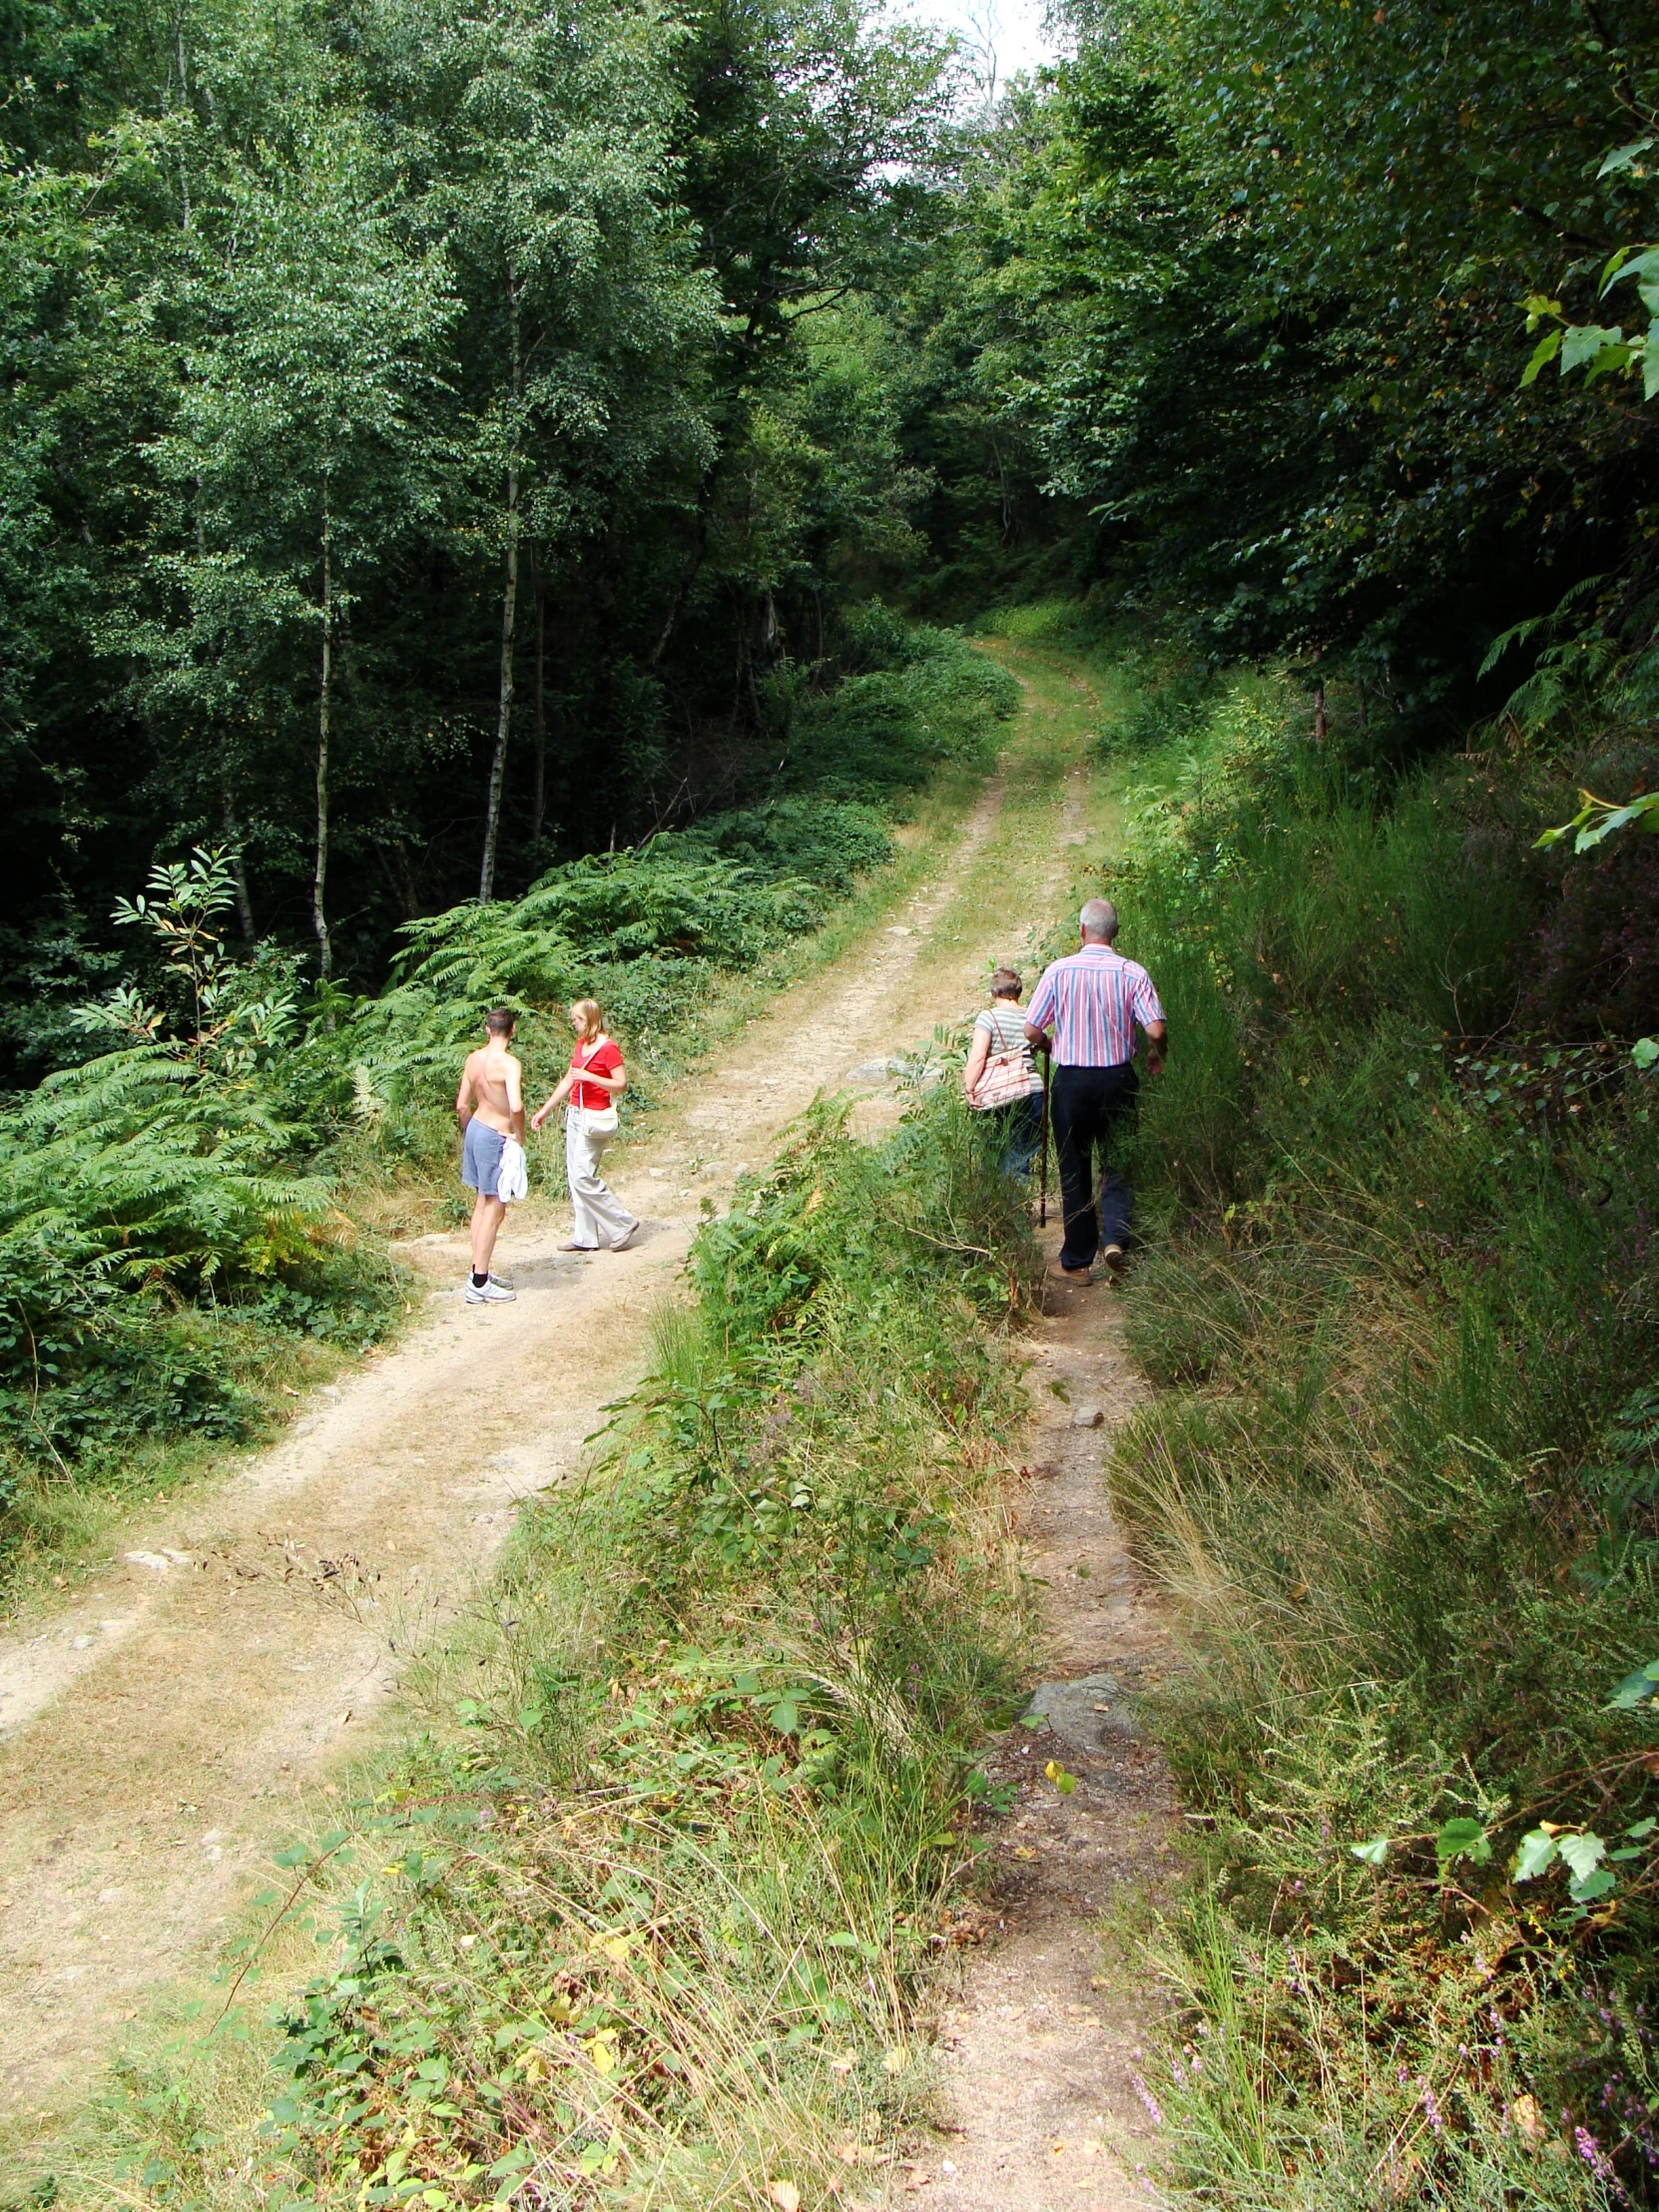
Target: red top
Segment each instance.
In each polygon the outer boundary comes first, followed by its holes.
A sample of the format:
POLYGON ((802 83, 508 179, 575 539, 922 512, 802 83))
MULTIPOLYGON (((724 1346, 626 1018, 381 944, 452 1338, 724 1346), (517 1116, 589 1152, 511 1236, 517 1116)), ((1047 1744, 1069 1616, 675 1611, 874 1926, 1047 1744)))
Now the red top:
MULTIPOLYGON (((603 1074, 614 1076, 623 1064, 621 1050, 613 1040, 607 1038, 593 1049, 579 1043, 572 1051, 571 1067, 585 1072, 591 1069, 603 1074)), ((597 1084, 577 1082, 570 1095, 572 1105, 601 1112, 615 1103, 613 1094, 597 1084)))

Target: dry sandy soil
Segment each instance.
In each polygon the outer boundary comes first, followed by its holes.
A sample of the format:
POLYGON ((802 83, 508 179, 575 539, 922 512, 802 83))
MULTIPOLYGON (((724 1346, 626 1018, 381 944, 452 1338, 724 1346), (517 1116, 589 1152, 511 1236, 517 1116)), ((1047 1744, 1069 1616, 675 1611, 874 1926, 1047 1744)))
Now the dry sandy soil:
POLYGON ((548 1204, 510 1221, 497 1262, 518 1287, 514 1305, 463 1306, 464 1241, 440 1235, 404 1249, 427 1285, 427 1307, 398 1348, 308 1402, 282 1441, 124 1537, 119 1553, 37 1634, 0 1646, 0 2106, 18 2122, 77 2092, 159 1991, 202 1982, 222 1932, 283 1838, 388 1723, 400 1667, 466 1605, 500 1549, 519 1500, 573 1468, 602 1411, 643 1370, 651 1309, 672 1294, 704 1198, 722 1201, 743 1165, 765 1163, 785 1128, 822 1089, 864 1089, 866 1121, 883 1119, 879 1060, 973 1009, 991 961, 1028 952, 1089 832, 1090 788, 1070 736, 1080 718, 1076 680, 1038 678, 1003 765, 909 902, 819 975, 789 990, 683 1087, 648 1138, 613 1153, 615 1187, 648 1226, 627 1254, 564 1255, 568 1215, 548 1204))

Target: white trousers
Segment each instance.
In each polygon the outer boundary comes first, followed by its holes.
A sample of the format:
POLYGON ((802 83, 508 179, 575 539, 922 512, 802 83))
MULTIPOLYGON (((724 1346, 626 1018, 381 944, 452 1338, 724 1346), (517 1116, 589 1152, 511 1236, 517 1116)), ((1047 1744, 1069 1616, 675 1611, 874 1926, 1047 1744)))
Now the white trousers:
POLYGON ((612 1132, 593 1130, 584 1109, 572 1108, 566 1112, 565 1133, 567 1177, 574 1218, 573 1243, 597 1248, 601 1241, 619 1244, 639 1226, 637 1219, 626 1211, 599 1175, 599 1166, 612 1132))

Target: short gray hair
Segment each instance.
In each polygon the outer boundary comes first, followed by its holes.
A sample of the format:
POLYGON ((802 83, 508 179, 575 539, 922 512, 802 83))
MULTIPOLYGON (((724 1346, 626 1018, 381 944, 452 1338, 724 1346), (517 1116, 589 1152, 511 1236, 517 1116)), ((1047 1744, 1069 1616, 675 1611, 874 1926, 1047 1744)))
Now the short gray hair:
POLYGON ((1106 897, 1094 897, 1087 900, 1080 911, 1080 927, 1083 938, 1088 941, 1110 943, 1118 931, 1118 916, 1114 904, 1106 897))

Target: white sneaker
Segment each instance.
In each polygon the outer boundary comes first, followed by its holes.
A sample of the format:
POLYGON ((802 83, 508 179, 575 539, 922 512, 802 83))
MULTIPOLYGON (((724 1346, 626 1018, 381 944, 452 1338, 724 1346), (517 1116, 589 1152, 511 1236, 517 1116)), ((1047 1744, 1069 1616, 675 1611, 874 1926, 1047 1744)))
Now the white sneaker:
POLYGON ((517 1293, 490 1278, 481 1286, 474 1283, 469 1273, 465 1293, 465 1302, 468 1306, 489 1303, 513 1302, 517 1293))

